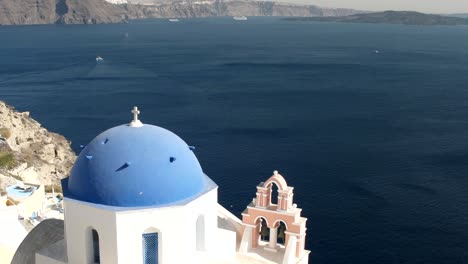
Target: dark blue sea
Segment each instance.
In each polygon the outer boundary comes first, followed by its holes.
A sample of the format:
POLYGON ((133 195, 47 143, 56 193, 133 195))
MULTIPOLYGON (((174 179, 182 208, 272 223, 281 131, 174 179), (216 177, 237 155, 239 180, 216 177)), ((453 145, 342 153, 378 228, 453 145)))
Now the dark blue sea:
POLYGON ((190 145, 196 146, 196 154, 204 170, 219 186, 219 202, 238 216, 255 195, 256 185, 270 177, 275 169, 285 176, 288 184, 295 187, 295 201, 308 219, 307 248, 312 251, 309 263, 468 263, 468 27, 440 27, 300 22, 283 21, 277 18, 252 18, 242 23, 227 18, 183 20, 177 23, 160 20, 142 20, 120 25, 18 26, 0 26, 0 98, 21 111, 27 111, 48 129, 62 134, 72 141, 75 152, 105 129, 131 121, 131 107, 139 105, 141 121, 164 127, 176 133, 190 145), (94 58, 99 54, 105 61, 97 65, 94 58))

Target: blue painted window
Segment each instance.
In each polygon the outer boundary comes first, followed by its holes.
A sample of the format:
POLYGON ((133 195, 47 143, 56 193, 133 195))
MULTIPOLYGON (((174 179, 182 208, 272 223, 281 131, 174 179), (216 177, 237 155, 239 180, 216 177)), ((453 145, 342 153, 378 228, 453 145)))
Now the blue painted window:
POLYGON ((158 264, 158 233, 149 233, 147 234, 143 234, 143 264, 158 264))

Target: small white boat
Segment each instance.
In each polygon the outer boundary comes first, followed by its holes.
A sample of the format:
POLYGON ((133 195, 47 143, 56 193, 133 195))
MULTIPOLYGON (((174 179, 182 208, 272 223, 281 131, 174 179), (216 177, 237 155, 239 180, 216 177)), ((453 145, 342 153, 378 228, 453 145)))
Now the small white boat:
POLYGON ((239 21, 243 21, 247 20, 247 17, 245 16, 234 16, 233 19, 239 21))
POLYGON ((174 18, 167 19, 171 22, 179 22, 179 19, 175 18, 174 18))
POLYGON ((96 62, 99 63, 99 62, 103 62, 104 60, 102 57, 98 56, 96 58, 96 62))

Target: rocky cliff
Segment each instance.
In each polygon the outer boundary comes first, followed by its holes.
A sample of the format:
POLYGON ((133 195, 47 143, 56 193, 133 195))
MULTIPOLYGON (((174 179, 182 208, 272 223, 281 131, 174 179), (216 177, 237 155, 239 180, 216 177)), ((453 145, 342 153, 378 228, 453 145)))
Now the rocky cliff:
POLYGON ((126 15, 122 8, 116 5, 111 4, 102 0, 13 0, 0 0, 0 25, 36 24, 85 24, 108 23, 116 23, 126 21, 126 15))
POLYGON ((67 176, 76 158, 75 154, 70 147, 70 142, 60 135, 46 130, 38 122, 31 118, 29 112, 18 112, 12 107, 0 101, 0 191, 17 179, 35 183, 42 183, 46 185, 59 185, 59 180, 67 176))
POLYGON ((107 0, 116 3, 124 4, 114 4, 101 0, 0 0, 0 25, 34 24, 81 24, 114 23, 126 22, 130 19, 159 18, 178 18, 220 16, 298 16, 302 17, 319 16, 344 16, 358 13, 357 11, 348 9, 338 9, 322 8, 315 6, 286 4, 267 1, 229 0, 204 0, 200 1, 186 0, 182 1, 176 0, 172 1, 162 0, 133 0, 127 3, 123 0, 107 0))
POLYGON ((338 16, 349 15, 359 13, 355 10, 345 9, 339 9, 321 8, 316 6, 298 5, 280 3, 269 1, 227 0, 229 1, 218 0, 208 1, 181 1, 143 2, 146 4, 138 4, 134 1, 130 4, 120 5, 127 11, 128 17, 133 19, 152 18, 168 18, 175 17, 180 18, 199 17, 222 16, 291 16, 304 17, 338 16))

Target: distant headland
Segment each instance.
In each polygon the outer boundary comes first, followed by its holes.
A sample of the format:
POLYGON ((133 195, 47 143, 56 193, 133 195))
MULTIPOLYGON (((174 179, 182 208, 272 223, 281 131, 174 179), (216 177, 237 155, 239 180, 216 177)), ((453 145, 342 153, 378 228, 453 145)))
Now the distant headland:
POLYGON ((386 12, 367 13, 363 13, 344 16, 328 17, 306 17, 286 18, 283 20, 298 21, 307 21, 330 22, 353 23, 363 23, 386 24, 420 25, 468 25, 468 18, 449 16, 445 16, 408 11, 384 11, 386 12))

